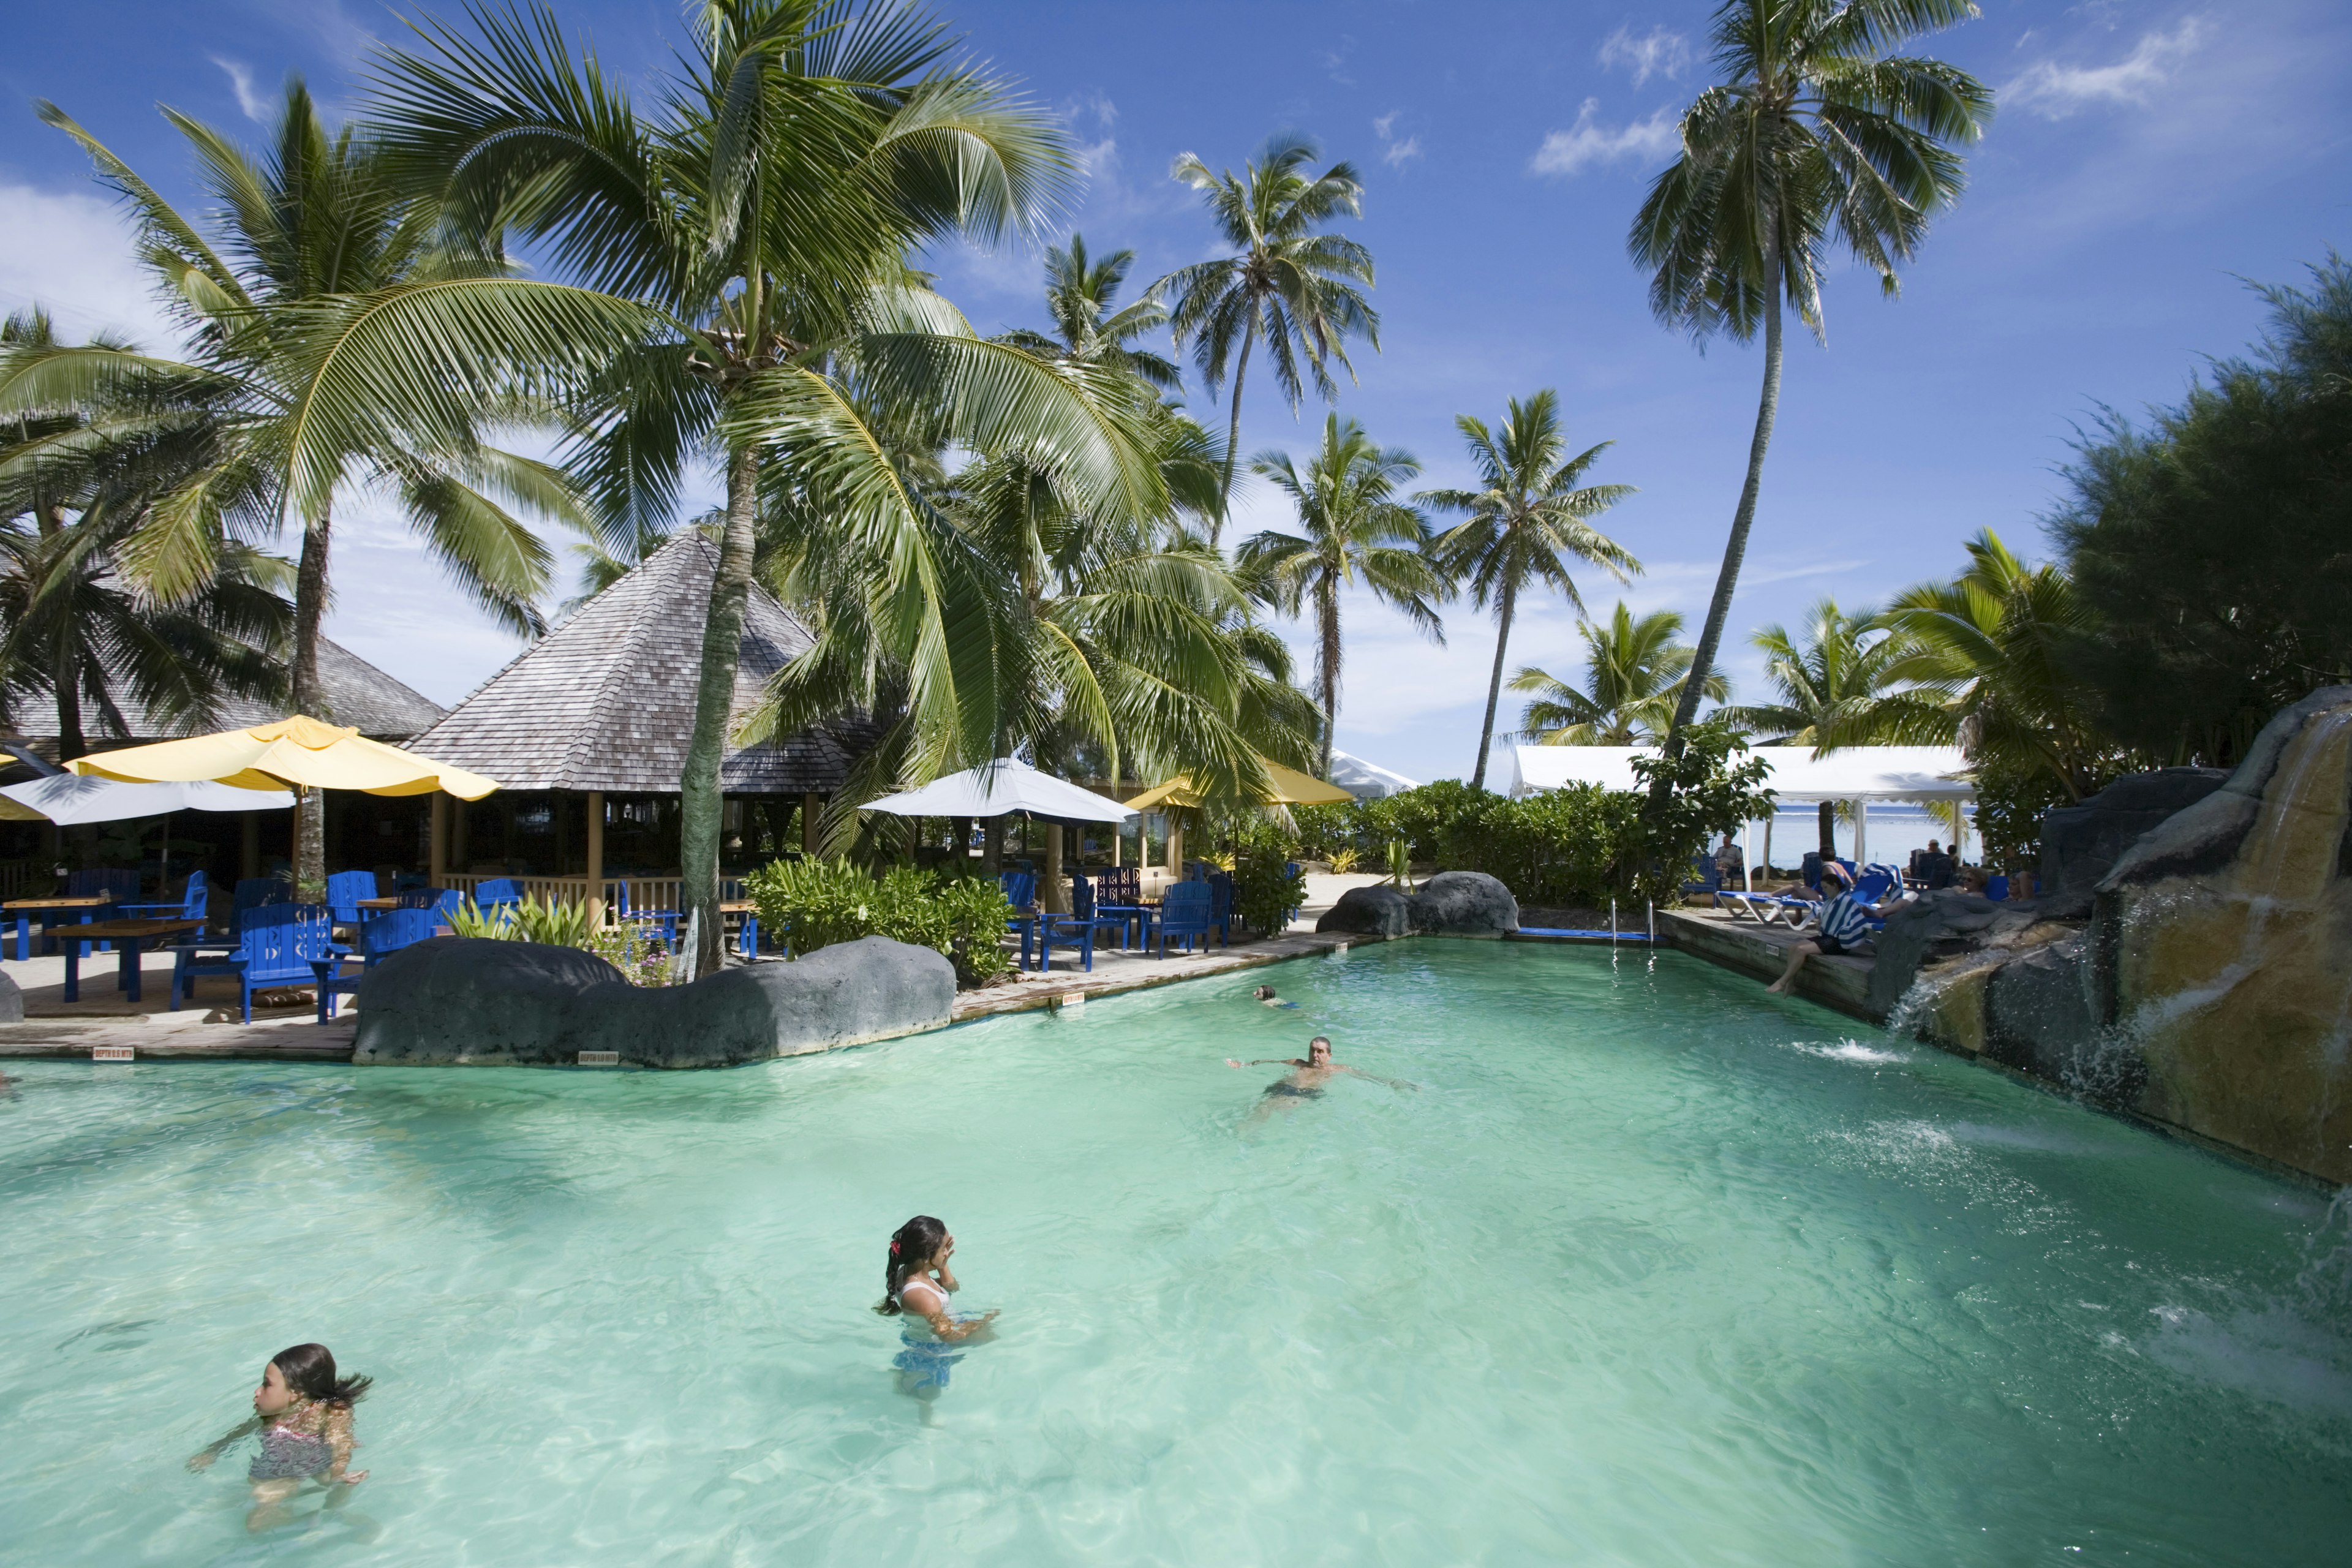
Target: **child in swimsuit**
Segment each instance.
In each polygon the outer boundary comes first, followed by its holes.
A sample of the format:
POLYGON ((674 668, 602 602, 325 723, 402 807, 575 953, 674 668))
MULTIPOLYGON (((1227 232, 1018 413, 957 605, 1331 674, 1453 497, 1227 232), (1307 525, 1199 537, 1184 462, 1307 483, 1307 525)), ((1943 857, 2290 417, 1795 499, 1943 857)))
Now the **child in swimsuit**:
POLYGON ((1273 1008, 1296 1009, 1297 1005, 1279 998, 1273 987, 1269 985, 1260 985, 1252 992, 1253 998, 1263 1005, 1273 1008))
POLYGON ((906 1223, 892 1236, 886 1272, 887 1297, 874 1309, 882 1315, 902 1318, 902 1349, 894 1359, 901 1391, 929 1401, 948 1386, 951 1366, 962 1357, 949 1347, 983 1338, 998 1311, 960 1316, 949 1312, 949 1294, 961 1288, 949 1264, 956 1241, 940 1220, 919 1215, 906 1223))
MULTIPOLYGON (((254 1416, 188 1459, 190 1470, 207 1469, 224 1451, 252 1433, 260 1434, 260 1448, 248 1468, 255 1503, 247 1517, 247 1529, 259 1531, 284 1521, 283 1504, 309 1480, 323 1488, 358 1484, 368 1473, 346 1471, 354 1445, 351 1410, 373 1383, 367 1376, 339 1377, 331 1352, 323 1344, 305 1343, 281 1352, 270 1361, 253 1396, 254 1416)), ((335 1493, 329 1500, 332 1507, 346 1494, 335 1493)))

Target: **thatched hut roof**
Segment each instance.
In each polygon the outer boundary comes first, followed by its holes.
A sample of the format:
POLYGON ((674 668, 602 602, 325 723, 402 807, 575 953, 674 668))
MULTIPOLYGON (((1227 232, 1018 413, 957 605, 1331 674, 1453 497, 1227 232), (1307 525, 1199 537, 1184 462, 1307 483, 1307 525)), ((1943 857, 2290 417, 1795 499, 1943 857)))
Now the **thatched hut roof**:
MULTIPOLYGON (((718 548, 697 531, 682 532, 503 668, 415 741, 415 749, 440 761, 494 777, 505 789, 671 794, 678 791, 692 727, 706 610, 717 566, 718 548)), ((863 723, 846 721, 772 742, 729 750, 722 765, 722 788, 729 793, 829 793, 840 787, 856 752, 871 741, 863 723)), ((738 721, 756 703, 767 679, 811 644, 811 634, 788 610, 755 584, 746 610, 733 709, 738 721)))

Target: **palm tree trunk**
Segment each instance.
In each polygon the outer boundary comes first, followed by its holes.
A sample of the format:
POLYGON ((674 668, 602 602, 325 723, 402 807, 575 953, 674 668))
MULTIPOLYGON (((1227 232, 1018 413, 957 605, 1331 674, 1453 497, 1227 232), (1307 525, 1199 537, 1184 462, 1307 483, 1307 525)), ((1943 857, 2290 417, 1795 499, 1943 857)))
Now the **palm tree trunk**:
POLYGON ((1340 625, 1336 583, 1328 573, 1318 589, 1318 673, 1324 719, 1318 777, 1328 780, 1331 770, 1331 755, 1334 748, 1341 656, 1340 625))
POLYGON ((1238 449, 1238 434, 1246 367, 1258 329, 1258 309, 1254 303, 1241 353, 1236 363, 1229 426, 1228 447, 1224 464, 1218 514, 1212 525, 1212 547, 1219 547, 1223 529, 1229 516, 1231 494, 1234 479, 1238 449))
POLYGON ((759 458, 748 445, 730 455, 728 476, 727 521, 706 617, 694 723, 680 785, 682 900, 696 935, 695 974, 715 973, 722 961, 722 937, 719 897, 719 845, 723 807, 720 772, 730 725, 741 634, 751 584, 753 560, 759 458))
POLYGON ((1763 465, 1776 419, 1782 368, 1782 259, 1776 232, 1767 239, 1765 292, 1768 309, 1765 323, 1765 370, 1746 478, 1708 612, 1663 750, 1667 757, 1680 754, 1682 732, 1692 721, 1717 658, 1753 521, 1763 465))
POLYGON ((61 763, 87 754, 89 750, 83 727, 78 670, 71 661, 61 661, 54 681, 58 728, 58 760, 61 763))
POLYGON ((1834 828, 1834 802, 1822 801, 1818 807, 1818 845, 1820 855, 1824 861, 1835 858, 1834 828))
POLYGON ((1475 791, 1483 789, 1499 695, 1500 679, 1505 664, 1507 644, 1514 610, 1516 583, 1507 576, 1503 584, 1499 606, 1497 640, 1475 771, 1471 787, 1475 791))
MULTIPOLYGON (((318 647, 329 579, 330 516, 322 514, 305 528, 297 576, 289 696, 293 712, 332 722, 318 683, 318 647)), ((314 787, 296 790, 292 845, 293 876, 299 899, 306 889, 322 899, 326 876, 323 792, 314 787)))

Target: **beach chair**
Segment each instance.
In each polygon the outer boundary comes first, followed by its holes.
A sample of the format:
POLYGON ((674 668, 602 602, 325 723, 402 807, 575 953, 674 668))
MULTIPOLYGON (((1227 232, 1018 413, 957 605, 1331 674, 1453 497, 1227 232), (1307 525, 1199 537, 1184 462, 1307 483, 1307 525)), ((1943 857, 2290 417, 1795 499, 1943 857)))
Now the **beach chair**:
POLYGON ((1229 928, 1234 917, 1234 885, 1232 874, 1220 870, 1210 873, 1204 879, 1212 890, 1210 923, 1216 930, 1221 945, 1230 946, 1229 928))
POLYGON ((415 908, 401 908, 374 915, 361 925, 358 952, 338 951, 310 963, 317 987, 318 1022, 326 1023, 335 1016, 337 994, 356 992, 367 973, 395 951, 433 937, 441 919, 439 910, 415 908), (343 973, 341 966, 356 958, 363 965, 358 973, 343 973))
POLYGON ((122 904, 116 906, 116 914, 125 919, 205 919, 207 914, 208 891, 206 873, 199 869, 190 871, 180 900, 166 902, 122 904))
POLYGON ((1157 925, 1157 937, 1159 954, 1164 959, 1169 940, 1181 940, 1188 953, 1196 937, 1205 949, 1208 933, 1215 928, 1213 917, 1213 890, 1208 882, 1187 881, 1171 885, 1164 892, 1157 925))
POLYGON ((1094 888, 1086 876, 1076 873, 1072 877, 1073 911, 1069 915, 1045 914, 1038 919, 1040 969, 1050 973, 1052 950, 1057 942, 1078 950, 1083 970, 1090 973, 1097 931, 1116 930, 1123 946, 1129 926, 1124 917, 1097 907, 1094 888))
POLYGON ((457 889, 442 889, 426 887, 400 889, 395 895, 398 910, 430 910, 444 914, 461 907, 466 896, 457 889))
MULTIPOLYGON (((1135 930, 1133 945, 1149 945, 1155 910, 1142 903, 1140 871, 1137 867, 1110 868, 1098 873, 1095 882, 1096 913, 1099 916, 1118 916, 1135 930)), ((1129 939, 1123 935, 1122 945, 1129 945, 1129 939)))
POLYGON ((363 911, 358 906, 358 900, 377 897, 375 877, 373 871, 354 870, 331 874, 327 880, 327 905, 336 924, 349 929, 356 935, 366 916, 374 911, 363 911))
POLYGON ((1712 898, 1723 892, 1723 882, 1720 865, 1710 853, 1702 853, 1694 857, 1692 862, 1693 878, 1683 884, 1680 890, 1685 895, 1704 895, 1712 898))
POLYGON ((1028 871, 1003 871, 998 878, 1008 903, 1014 912, 1006 921, 1006 930, 1019 933, 1021 940, 1021 967, 1026 971, 1032 963, 1033 944, 1037 924, 1037 911, 1035 906, 1035 874, 1028 871))
POLYGON ((624 878, 617 882, 614 913, 614 921, 642 934, 651 934, 656 930, 667 949, 674 952, 677 947, 677 933, 681 916, 680 911, 669 909, 646 909, 635 907, 631 901, 629 879, 624 878))
POLYGON ((246 910, 237 916, 237 942, 225 952, 217 943, 176 944, 171 1008, 177 1011, 183 999, 193 999, 195 978, 206 974, 232 974, 240 982, 242 1021, 250 1025, 253 996, 257 990, 291 985, 309 986, 316 984, 312 963, 337 955, 329 912, 323 906, 275 903, 246 910))
MULTIPOLYGON (((109 903, 72 911, 47 910, 43 917, 43 952, 54 952, 58 933, 71 924, 111 918, 124 900, 136 900, 140 893, 140 873, 136 869, 89 868, 69 872, 65 891, 69 897, 106 896, 109 903)), ((89 958, 93 943, 81 942, 79 957, 89 958)), ((112 952, 111 942, 102 942, 95 944, 99 952, 112 952)))
POLYGON ((509 878, 489 879, 478 884, 471 897, 478 909, 487 911, 494 908, 520 904, 522 898, 522 891, 518 883, 509 878))

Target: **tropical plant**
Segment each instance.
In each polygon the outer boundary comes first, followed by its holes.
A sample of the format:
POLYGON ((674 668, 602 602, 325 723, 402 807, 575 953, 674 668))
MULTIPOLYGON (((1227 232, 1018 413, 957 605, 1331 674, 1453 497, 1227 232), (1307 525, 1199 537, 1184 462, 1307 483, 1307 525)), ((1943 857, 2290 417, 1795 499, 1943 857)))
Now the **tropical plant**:
POLYGON ((1481 488, 1426 490, 1416 498, 1422 504, 1470 515, 1438 539, 1434 551, 1444 572, 1468 585, 1478 607, 1494 607, 1498 633, 1471 787, 1483 789, 1513 616, 1520 595, 1532 586, 1551 588, 1566 597, 1580 617, 1586 611, 1568 563, 1570 557, 1605 568, 1621 583, 1641 568, 1632 554, 1593 528, 1589 521, 1634 491, 1631 485, 1582 486, 1578 482, 1611 443, 1604 441, 1570 458, 1559 419, 1557 394, 1547 387, 1527 400, 1511 400, 1499 433, 1467 414, 1454 421, 1468 446, 1481 488))
POLYGON ((925 776, 1000 753, 1024 646, 1001 580, 895 458, 909 427, 985 454, 1018 446, 1050 458, 1062 486, 1099 504, 1157 510, 1160 480, 1123 423, 1132 404, 1084 371, 985 340, 904 267, 910 247, 954 233, 984 239, 1033 223, 1069 184, 1076 164, 1053 121, 981 69, 950 62, 955 38, 929 18, 893 5, 824 0, 714 0, 693 10, 694 47, 648 121, 541 8, 472 12, 480 41, 428 22, 421 47, 380 54, 373 110, 398 166, 466 243, 499 255, 509 234, 538 244, 550 265, 607 299, 646 308, 663 323, 614 364, 585 411, 595 429, 574 455, 613 527, 627 535, 667 526, 690 466, 708 456, 726 473, 725 526, 702 639, 695 721, 681 785, 684 904, 698 916, 700 968, 717 962, 720 783, 763 491, 826 520, 843 558, 872 563, 856 613, 895 653, 916 771, 925 776))
MULTIPOLYGON (((0 413, 160 404, 177 414, 176 435, 210 451, 170 489, 152 498, 116 556, 140 592, 171 602, 194 592, 218 569, 224 550, 290 524, 302 532, 295 585, 289 695, 296 709, 331 719, 318 679, 317 650, 328 596, 331 531, 338 494, 363 482, 388 493, 464 593, 516 631, 536 632, 550 553, 509 506, 565 520, 582 517, 572 489, 550 466, 485 444, 498 427, 542 419, 546 380, 626 342, 638 313, 598 297, 437 251, 420 213, 404 199, 383 151, 347 128, 330 133, 299 80, 289 83, 268 148, 256 158, 217 132, 171 110, 164 114, 194 148, 204 189, 220 204, 211 238, 54 104, 40 104, 41 118, 75 138, 130 207, 139 227, 139 253, 193 351, 182 363, 99 343, 12 354, 0 391, 0 413)), ((305 791, 297 816, 295 868, 299 881, 323 879, 323 796, 305 791)))
POLYGON ((1889 53, 1916 36, 1977 16, 1973 0, 1723 0, 1709 28, 1721 81, 1705 89, 1680 119, 1679 157, 1655 179, 1628 236, 1632 258, 1651 273, 1650 303, 1658 320, 1701 341, 1722 331, 1745 343, 1763 329, 1766 365, 1744 483, 1693 665, 1665 732, 1665 750, 1676 750, 1711 679, 1747 546, 1780 392, 1783 301, 1825 342, 1821 289, 1835 245, 1878 276, 1884 294, 1898 291, 1897 263, 1912 258, 1934 215, 1956 200, 1964 184, 1963 163, 1952 146, 1979 138, 1991 112, 1991 92, 1969 74, 1940 60, 1889 53))
POLYGON ((2067 471, 2073 492, 2053 529, 2080 600, 2096 620, 2068 657, 2095 689, 2102 723, 2122 741, 2164 762, 2233 764, 2276 710, 2325 685, 2352 680, 2352 555, 2344 549, 2346 520, 2352 511, 2352 262, 2332 252, 2305 289, 2262 287, 2271 329, 2249 357, 2217 362, 2180 404, 2156 410, 2144 431, 2110 413, 2067 471))
MULTIPOLYGON (((1621 600, 1605 625, 1580 619, 1578 629, 1588 651, 1581 689, 1534 667, 1523 667, 1510 681, 1511 690, 1533 694, 1522 713, 1521 729, 1543 745, 1657 745, 1670 728, 1677 694, 1694 660, 1694 650, 1675 641, 1685 624, 1679 612, 1660 609, 1636 618, 1621 600)), ((1719 702, 1728 697, 1728 680, 1717 669, 1704 685, 1707 695, 1719 702)))
POLYGON ((1328 415, 1322 443, 1302 473, 1286 452, 1268 450, 1254 460, 1253 471, 1271 479, 1290 500, 1302 534, 1263 531, 1244 542, 1237 560, 1241 575, 1262 600, 1292 616, 1311 604, 1317 636, 1316 680, 1322 721, 1318 774, 1328 776, 1341 679, 1340 592, 1360 581, 1376 597, 1394 607, 1434 642, 1444 643, 1443 626, 1433 605, 1451 590, 1427 552, 1431 533, 1418 510, 1395 497, 1400 485, 1419 472, 1419 463, 1402 448, 1377 447, 1354 421, 1328 415))
POLYGON ((1003 971, 1000 944, 1012 911, 1000 884, 992 878, 946 876, 902 864, 886 867, 877 877, 842 858, 808 858, 798 861, 775 861, 745 878, 745 889, 769 929, 787 932, 794 958, 803 958, 825 947, 875 934, 935 950, 956 964, 961 985, 983 984, 1003 971))
POLYGON ((1662 900, 1682 884, 1693 861, 1716 836, 1774 813, 1774 792, 1766 786, 1770 766, 1760 759, 1741 757, 1747 743, 1729 724, 1717 716, 1690 728, 1683 750, 1634 757, 1631 769, 1650 796, 1639 819, 1636 844, 1629 847, 1637 889, 1648 900, 1662 900))
POLYGON ((1286 928, 1290 913, 1304 902, 1305 880, 1292 861, 1297 848, 1291 836, 1279 824, 1255 815, 1229 828, 1225 847, 1233 879, 1234 910, 1249 929, 1265 935, 1277 935, 1286 928))
POLYGON ((1385 848, 1385 861, 1390 886, 1409 893, 1412 889, 1410 854, 1406 842, 1402 838, 1389 840, 1385 848))
POLYGON ((1958 742, 1973 763, 1997 763, 2018 773, 2047 773, 2072 801, 2095 792, 2122 766, 2121 752, 2096 722, 2097 695, 2071 657, 2096 624, 2061 565, 2027 566, 1988 528, 1969 543, 1969 568, 1951 582, 1919 584, 1897 596, 1885 617, 1913 647, 1887 668, 1889 679, 1910 681, 1941 697, 1939 731, 1920 736, 1958 742))
MULTIPOLYGON (((1911 639, 1892 631, 1874 609, 1844 613, 1830 595, 1808 608, 1801 637, 1775 623, 1752 635, 1751 643, 1765 654, 1765 675, 1778 700, 1767 704, 1727 707, 1717 715, 1768 745, 1811 745, 1817 755, 1848 746, 1893 743, 1949 743, 1953 723, 1942 708, 1942 690, 1905 684, 1904 668, 1917 670, 1911 639)), ((1822 801, 1818 813, 1819 844, 1824 858, 1834 857, 1835 802, 1822 801)))
POLYGON ((1218 545, 1230 510, 1244 387, 1252 348, 1265 339, 1279 387, 1295 416, 1308 379, 1327 401, 1338 395, 1328 364, 1334 361, 1354 379, 1345 341, 1358 335, 1378 351, 1379 316, 1362 296, 1375 279, 1372 257, 1361 244, 1319 230, 1338 216, 1360 216, 1361 184, 1352 163, 1336 163, 1317 177, 1307 172, 1318 152, 1312 140, 1285 132, 1267 139, 1240 175, 1213 172, 1193 153, 1181 154, 1171 176, 1201 191, 1222 239, 1234 254, 1177 269, 1152 286, 1154 298, 1174 297, 1171 323, 1179 347, 1190 341, 1207 391, 1215 394, 1231 366, 1233 392, 1218 510, 1211 524, 1210 543, 1218 545))
POLYGON ((462 937, 512 941, 561 946, 587 947, 597 924, 586 904, 540 900, 528 892, 518 901, 482 908, 468 898, 446 912, 452 934, 462 937))
POLYGON ((1328 850, 1327 860, 1332 873, 1341 875, 1352 874, 1362 861, 1362 853, 1354 844, 1341 844, 1328 850))
POLYGON ((1045 256, 1045 299, 1052 323, 1050 331, 1017 328, 999 338, 1043 360, 1064 360, 1076 364, 1104 365, 1136 377, 1160 393, 1173 392, 1181 386, 1181 372, 1174 363, 1155 353, 1134 346, 1136 340, 1166 325, 1170 317, 1163 304, 1151 293, 1129 306, 1114 309, 1113 302, 1133 265, 1135 254, 1130 248, 1115 251, 1098 260, 1091 260, 1082 236, 1073 232, 1068 247, 1050 247, 1045 256))

